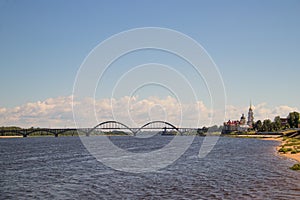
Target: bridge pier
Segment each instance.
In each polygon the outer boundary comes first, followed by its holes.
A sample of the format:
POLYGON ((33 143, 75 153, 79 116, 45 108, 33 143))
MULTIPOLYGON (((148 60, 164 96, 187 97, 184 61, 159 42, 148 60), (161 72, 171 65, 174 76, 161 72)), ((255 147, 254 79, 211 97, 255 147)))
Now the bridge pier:
POLYGON ((28 136, 28 133, 26 129, 25 129, 23 133, 23 136, 24 138, 28 136))
POLYGON ((54 130, 54 136, 57 137, 58 137, 59 130, 55 129, 54 130))

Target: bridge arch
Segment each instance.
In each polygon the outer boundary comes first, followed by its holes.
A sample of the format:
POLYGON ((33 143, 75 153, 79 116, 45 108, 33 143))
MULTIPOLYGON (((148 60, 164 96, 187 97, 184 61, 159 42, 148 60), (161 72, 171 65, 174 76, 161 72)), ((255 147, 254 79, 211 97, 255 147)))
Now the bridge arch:
MULTIPOLYGON (((89 130, 87 134, 89 134, 93 131, 102 126, 106 124, 113 124, 120 125, 124 127, 124 129, 126 129, 133 133, 134 134, 135 134, 135 130, 134 130, 128 126, 120 122, 111 120, 109 121, 102 122, 97 125, 91 129, 89 130)), ((110 129, 114 129, 113 127, 111 128, 107 128, 110 129)))
MULTIPOLYGON (((170 126, 171 128, 177 131, 182 135, 182 133, 177 127, 170 123, 165 121, 157 120, 156 121, 152 121, 145 124, 136 131, 136 133, 140 131, 150 125, 153 124, 159 123, 170 126)), ((164 129, 164 127, 161 128, 164 129)))
POLYGON ((23 129, 8 129, 6 130, 1 130, 1 134, 8 133, 12 133, 22 136, 26 135, 25 134, 23 129))
POLYGON ((69 131, 77 131, 77 129, 67 128, 69 129, 58 129, 42 128, 38 128, 36 129, 23 129, 17 130, 19 129, 15 130, 7 130, 4 132, 10 132, 15 133, 19 135, 23 135, 21 136, 26 137, 33 133, 38 132, 46 132, 52 134, 56 137, 60 134, 62 134, 69 131))

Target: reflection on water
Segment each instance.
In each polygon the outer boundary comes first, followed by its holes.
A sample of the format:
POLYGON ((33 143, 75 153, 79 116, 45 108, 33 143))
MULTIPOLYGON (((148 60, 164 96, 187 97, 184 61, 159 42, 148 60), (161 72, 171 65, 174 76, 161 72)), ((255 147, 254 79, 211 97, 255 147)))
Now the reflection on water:
MULTIPOLYGON (((300 173, 287 169, 295 162, 275 155, 274 148, 277 143, 273 141, 266 141, 251 139, 220 138, 214 149, 203 160, 197 157, 203 138, 197 137, 192 145, 182 157, 170 166, 155 173, 147 173, 135 174, 116 171, 105 166, 92 157, 82 144, 78 137, 43 137, 39 138, 27 138, 5 139, 0 140, 0 199, 29 199, 33 198, 44 199, 100 199, 104 198, 109 199, 121 198, 134 199, 151 199, 155 198, 168 199, 264 199, 300 199, 300 173)), ((132 152, 143 152, 160 148, 170 142, 170 137, 164 136, 140 140, 133 145, 129 137, 112 137, 114 143, 132 152)))

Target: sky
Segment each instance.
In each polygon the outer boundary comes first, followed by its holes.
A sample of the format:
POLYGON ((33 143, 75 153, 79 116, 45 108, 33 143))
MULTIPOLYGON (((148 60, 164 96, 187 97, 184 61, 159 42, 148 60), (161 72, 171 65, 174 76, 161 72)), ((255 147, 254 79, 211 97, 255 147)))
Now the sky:
MULTIPOLYGON (((0 92, 0 126, 15 125, 26 127, 37 126, 74 126, 72 110, 72 99, 74 83, 80 67, 91 51, 100 43, 114 35, 127 30, 145 27, 158 27, 170 29, 180 32, 192 38, 204 48, 217 66, 224 83, 226 98, 226 116, 217 119, 218 123, 230 119, 238 119, 242 113, 246 114, 251 100, 254 110, 255 119, 272 118, 277 115, 285 116, 292 111, 299 111, 300 105, 299 101, 300 47, 300 2, 296 0, 218 1, 184 1, 132 0, 120 1, 108 0, 92 1, 68 0, 64 1, 0 0, 0 92)), ((106 102, 113 98, 119 109, 114 113, 120 113, 118 119, 129 123, 140 124, 154 118, 162 118, 177 123, 179 114, 175 111, 178 106, 176 102, 172 104, 176 97, 172 92, 161 91, 156 86, 130 93, 122 92, 115 96, 111 97, 112 87, 120 77, 134 65, 152 62, 166 63, 185 74, 194 86, 197 93, 198 101, 189 101, 189 98, 183 98, 181 107, 185 107, 183 123, 187 126, 195 126, 196 117, 188 121, 196 108, 202 113, 200 125, 209 123, 209 119, 212 114, 209 96, 209 92, 205 90, 205 82, 200 78, 193 80, 193 72, 189 70, 188 64, 176 60, 173 55, 155 51, 131 54, 126 58, 118 60, 102 81, 108 87, 97 87, 96 96, 98 121, 105 120, 115 116, 102 115, 112 109, 106 102), (128 120, 128 116, 121 115, 127 105, 133 94, 135 113, 131 113, 133 120, 128 120)), ((93 121, 85 115, 85 122, 93 121)))

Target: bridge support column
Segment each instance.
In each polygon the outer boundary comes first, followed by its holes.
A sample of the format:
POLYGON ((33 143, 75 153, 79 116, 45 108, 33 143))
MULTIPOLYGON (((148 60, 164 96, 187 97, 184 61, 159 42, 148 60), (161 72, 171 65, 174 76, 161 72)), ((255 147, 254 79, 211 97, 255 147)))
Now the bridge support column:
POLYGON ((86 136, 89 137, 90 135, 90 133, 86 133, 86 136))
POLYGON ((166 135, 167 133, 167 128, 165 127, 164 126, 163 135, 166 135))
POLYGON ((23 137, 27 137, 28 135, 26 128, 23 133, 23 137))
POLYGON ((57 137, 58 137, 58 134, 59 130, 54 130, 54 136, 57 137))

